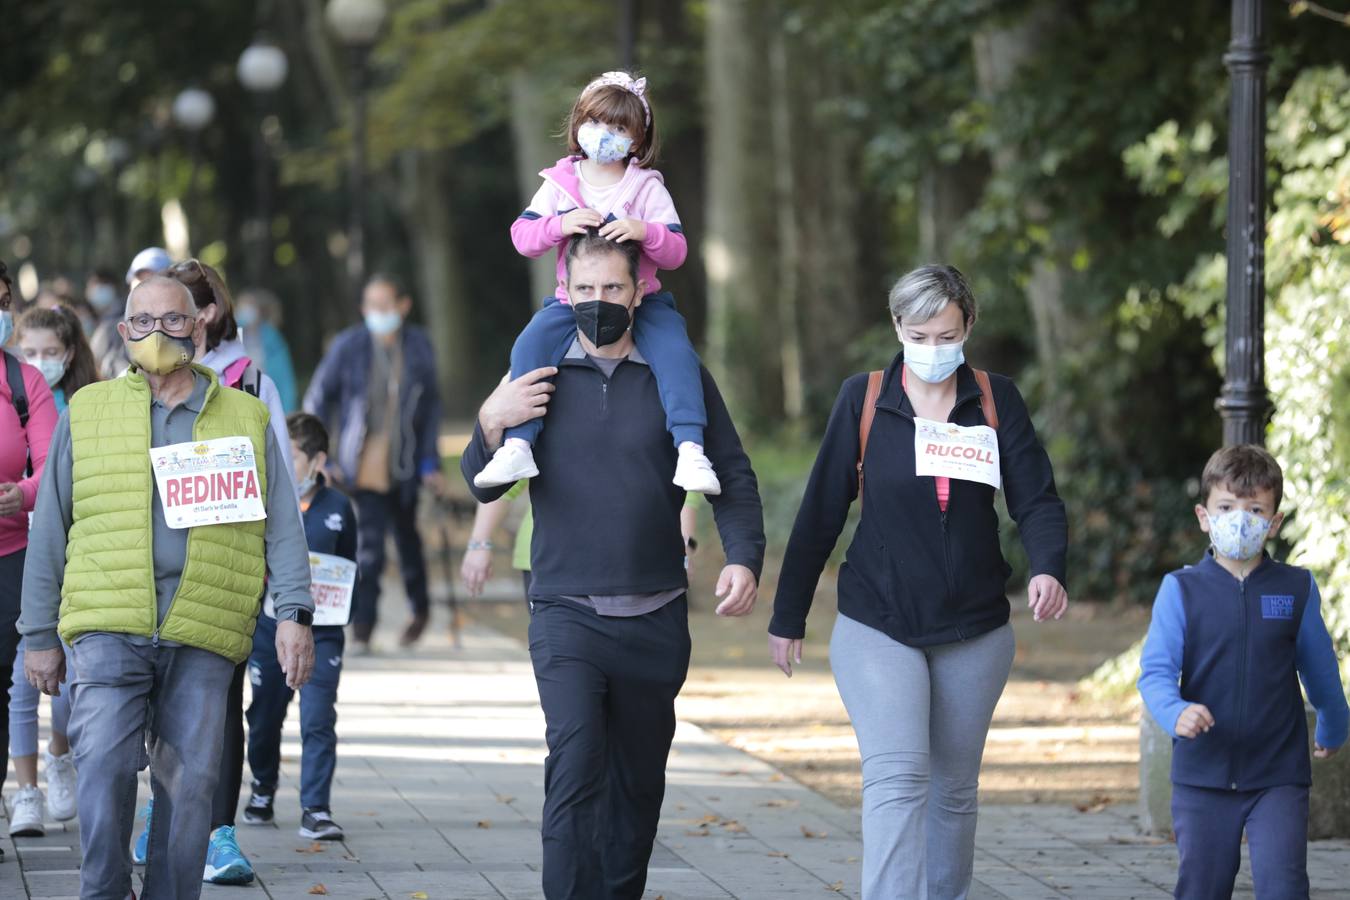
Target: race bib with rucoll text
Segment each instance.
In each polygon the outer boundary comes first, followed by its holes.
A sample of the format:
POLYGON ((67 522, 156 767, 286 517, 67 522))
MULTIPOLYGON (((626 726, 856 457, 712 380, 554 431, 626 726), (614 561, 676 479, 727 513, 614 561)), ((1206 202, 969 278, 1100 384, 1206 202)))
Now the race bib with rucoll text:
MULTIPOLYGON (((309 558, 311 573, 311 593, 314 601, 313 626, 344 626, 348 624, 350 617, 354 585, 357 575, 357 564, 353 561, 333 555, 311 552, 309 558)), ((273 599, 269 594, 264 603, 264 611, 270 618, 275 618, 275 608, 273 599)))
POLYGON ((177 529, 199 526, 256 521, 266 519, 265 505, 257 473, 255 452, 251 439, 239 436, 181 443, 150 449, 150 456, 162 509, 168 526, 177 529))
POLYGON ((942 476, 987 484, 997 489, 1001 488, 1001 475, 997 432, 989 426, 964 426, 915 417, 916 434, 915 441, 916 476, 942 476))

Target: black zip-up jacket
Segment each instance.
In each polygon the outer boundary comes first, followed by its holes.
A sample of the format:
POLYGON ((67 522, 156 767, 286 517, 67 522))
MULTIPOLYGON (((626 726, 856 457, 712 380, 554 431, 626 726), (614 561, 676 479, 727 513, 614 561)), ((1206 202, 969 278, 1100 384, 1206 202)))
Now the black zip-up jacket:
MULTIPOLYGON (((535 523, 531 550, 532 596, 643 594, 688 586, 679 518, 686 494, 672 483, 677 457, 651 368, 625 359, 609 378, 588 358, 566 358, 560 363, 543 430, 532 451, 540 473, 529 484, 535 523)), ((709 498, 728 563, 746 566, 759 578, 766 543, 757 480, 715 382, 705 368, 701 373, 707 414, 704 449, 721 482, 722 494, 709 498)), ((478 425, 460 466, 475 498, 487 503, 501 496, 511 487, 473 488, 472 478, 491 458, 478 425)))
MULTIPOLYGON (((1011 571, 1001 553, 993 487, 980 483, 952 478, 947 512, 939 510, 935 477, 916 475, 914 410, 901 385, 902 355, 897 355, 885 372, 864 461, 864 510, 838 577, 838 611, 910 646, 927 646, 967 639, 992 631, 1008 621, 1010 610, 1004 587, 1011 571)), ((787 546, 769 632, 783 638, 802 638, 818 579, 837 541, 858 488, 859 424, 868 376, 864 373, 847 378, 838 395, 787 546)), ((1031 575, 1050 574, 1064 585, 1067 530, 1065 508, 1056 491, 1050 462, 1035 433, 1025 402, 1010 378, 990 374, 999 423, 997 431, 1003 487, 1010 513, 1017 524, 1030 560, 1031 575)), ((957 373, 957 397, 948 421, 965 426, 986 425, 974 372, 964 363, 957 373)))

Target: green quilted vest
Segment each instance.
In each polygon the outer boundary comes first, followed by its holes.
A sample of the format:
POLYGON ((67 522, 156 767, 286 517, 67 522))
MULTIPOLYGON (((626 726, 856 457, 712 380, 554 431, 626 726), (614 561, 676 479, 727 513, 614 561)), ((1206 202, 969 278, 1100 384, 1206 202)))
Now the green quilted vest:
MULTIPOLYGON (((155 497, 150 455, 150 389, 142 376, 134 370, 123 377, 86 386, 72 397, 69 407, 73 468, 73 521, 68 534, 67 558, 58 631, 68 643, 87 632, 111 632, 153 636, 156 632, 156 598, 152 551, 151 505, 155 497)), ((161 638, 214 652, 237 663, 247 658, 264 587, 265 559, 265 520, 199 527, 190 530, 181 582, 157 635, 161 638)), ((214 371, 196 365, 192 367, 212 381, 194 426, 195 441, 245 435, 253 441, 261 494, 266 497, 265 439, 270 417, 264 404, 242 392, 221 387, 214 371)))

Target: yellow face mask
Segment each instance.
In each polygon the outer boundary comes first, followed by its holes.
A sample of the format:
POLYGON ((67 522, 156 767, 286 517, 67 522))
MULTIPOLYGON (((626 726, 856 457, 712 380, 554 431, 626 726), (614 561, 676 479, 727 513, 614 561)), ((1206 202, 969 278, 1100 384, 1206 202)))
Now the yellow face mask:
POLYGON ((195 354, 195 348, 191 336, 179 337, 170 336, 161 331, 156 330, 141 338, 128 340, 128 350, 131 361, 140 369, 155 375, 167 375, 190 364, 195 354))

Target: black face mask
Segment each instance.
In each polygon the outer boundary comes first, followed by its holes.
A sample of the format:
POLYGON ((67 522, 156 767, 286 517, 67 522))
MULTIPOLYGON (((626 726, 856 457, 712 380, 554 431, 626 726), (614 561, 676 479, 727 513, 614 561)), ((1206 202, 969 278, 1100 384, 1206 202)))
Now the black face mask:
POLYGON ((578 332, 597 347, 607 346, 620 340, 630 327, 632 316, 630 308, 625 305, 601 301, 585 301, 572 303, 578 332))

